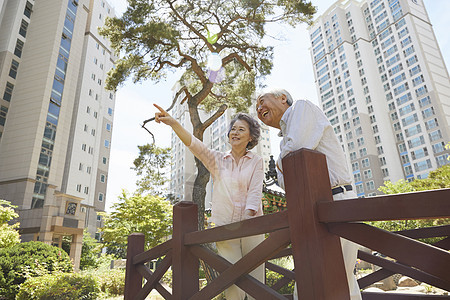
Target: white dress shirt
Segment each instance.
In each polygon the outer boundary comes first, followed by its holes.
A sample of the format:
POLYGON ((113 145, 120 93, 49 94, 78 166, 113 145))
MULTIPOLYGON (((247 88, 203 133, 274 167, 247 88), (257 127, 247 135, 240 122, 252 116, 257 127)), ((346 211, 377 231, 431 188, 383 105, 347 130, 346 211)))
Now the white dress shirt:
POLYGON ((277 162, 277 167, 278 181, 281 187, 285 190, 282 163, 282 158, 286 156, 290 152, 304 148, 318 151, 326 155, 331 187, 352 183, 352 177, 348 170, 344 153, 330 123, 324 113, 315 105, 309 101, 305 100, 298 100, 291 105, 284 113, 280 122, 281 132, 278 134, 283 137, 280 143, 280 155, 277 162))
POLYGON ((211 218, 207 221, 218 226, 240 221, 244 219, 244 213, 247 208, 256 211, 256 216, 260 216, 263 214, 262 205, 262 191, 264 175, 263 166, 263 158, 248 151, 237 163, 230 152, 221 152, 209 149, 198 139, 192 136, 192 141, 189 147, 190 151, 204 164, 211 174, 213 181, 213 192, 212 199, 211 218))

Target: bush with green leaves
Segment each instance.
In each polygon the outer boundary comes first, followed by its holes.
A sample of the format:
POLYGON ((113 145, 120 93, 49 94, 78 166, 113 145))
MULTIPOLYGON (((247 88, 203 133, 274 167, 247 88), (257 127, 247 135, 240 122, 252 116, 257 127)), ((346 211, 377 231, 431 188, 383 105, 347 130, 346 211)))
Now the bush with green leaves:
POLYGON ((41 242, 27 242, 3 249, 0 249, 0 297, 4 297, 9 300, 15 299, 15 297, 18 292, 20 284, 24 283, 27 278, 41 276, 57 272, 73 272, 73 265, 67 253, 61 249, 41 242))
POLYGON ((72 300, 76 299, 91 300, 97 299, 99 292, 99 287, 96 279, 92 276, 87 274, 71 273, 55 273, 53 274, 49 274, 39 277, 28 278, 21 286, 16 299, 19 300, 72 300))
POLYGON ((112 296, 119 295, 124 295, 125 279, 125 269, 114 269, 97 275, 99 279, 100 290, 108 295, 112 296))
POLYGON ((16 244, 20 243, 20 236, 18 231, 19 223, 16 223, 10 226, 9 222, 14 219, 20 217, 14 210, 15 206, 8 201, 0 199, 0 249, 14 246, 16 244))
MULTIPOLYGON (((277 282, 284 276, 276 272, 270 270, 266 270, 266 283, 268 286, 272 286, 277 282)), ((277 292, 281 294, 293 294, 294 291, 295 281, 291 281, 289 284, 284 286, 280 289, 277 292)))

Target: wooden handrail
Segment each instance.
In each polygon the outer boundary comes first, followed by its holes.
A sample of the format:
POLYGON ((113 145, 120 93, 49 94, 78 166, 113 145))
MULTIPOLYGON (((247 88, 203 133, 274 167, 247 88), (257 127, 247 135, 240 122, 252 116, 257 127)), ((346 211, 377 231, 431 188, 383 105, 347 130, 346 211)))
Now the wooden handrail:
MULTIPOLYGON (((277 290, 294 279, 298 282, 297 291, 300 299, 323 300, 350 299, 339 237, 343 237, 389 256, 393 261, 360 251, 359 258, 380 265, 381 269, 359 280, 361 288, 398 272, 416 278, 440 288, 450 290, 450 240, 450 225, 397 232, 390 232, 361 223, 353 222, 450 217, 450 189, 337 201, 332 200, 331 190, 325 156, 312 150, 302 149, 287 155, 283 160, 288 210, 198 232, 197 206, 191 202, 182 202, 174 206, 173 239, 144 252, 144 237, 141 233, 129 235, 125 289, 125 300, 135 300, 144 299, 152 289, 156 289, 165 299, 211 299, 233 283, 257 299, 284 299, 291 297, 278 294, 277 290), (234 265, 200 244, 244 237, 263 233, 270 234, 268 238, 234 265), (285 276, 271 289, 247 274, 265 261, 268 268, 285 276), (221 274, 199 292, 198 275, 199 259, 203 261, 221 274), (295 270, 287 270, 266 262, 270 259, 293 255, 295 270), (171 293, 159 280, 171 265, 173 274, 173 287, 171 293), (445 238, 432 246, 416 241, 411 238, 426 238, 438 236, 445 238), (149 261, 164 256, 154 273, 143 264, 149 261), (142 286, 143 277, 148 281, 142 286)), ((363 293, 363 300, 418 299, 415 295, 395 294, 394 299, 390 294, 363 293)), ((443 296, 421 295, 420 299, 445 299, 443 296)))

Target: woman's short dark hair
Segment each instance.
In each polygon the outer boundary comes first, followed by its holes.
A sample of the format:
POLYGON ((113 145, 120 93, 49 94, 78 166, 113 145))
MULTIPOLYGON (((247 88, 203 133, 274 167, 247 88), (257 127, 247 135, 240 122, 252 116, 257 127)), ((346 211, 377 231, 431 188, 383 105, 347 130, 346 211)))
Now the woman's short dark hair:
POLYGON ((257 120, 252 117, 248 114, 244 113, 239 113, 234 116, 235 117, 231 120, 227 136, 229 137, 229 135, 234 124, 237 120, 241 120, 246 121, 249 126, 251 141, 247 144, 246 148, 250 150, 251 149, 255 147, 258 143, 260 136, 260 126, 257 120))

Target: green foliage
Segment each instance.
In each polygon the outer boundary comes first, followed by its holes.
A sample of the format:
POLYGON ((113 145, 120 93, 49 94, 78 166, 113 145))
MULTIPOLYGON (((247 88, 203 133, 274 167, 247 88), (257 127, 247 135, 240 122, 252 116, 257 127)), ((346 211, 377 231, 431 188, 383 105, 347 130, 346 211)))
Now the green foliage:
POLYGON ((198 76, 197 80, 203 82, 206 77, 206 70, 202 70, 205 66, 208 54, 212 52, 221 52, 229 58, 224 59, 224 65, 233 64, 245 66, 248 72, 252 69, 263 75, 270 73, 271 68, 272 48, 262 46, 261 41, 266 33, 264 25, 271 22, 284 22, 293 26, 302 22, 310 22, 315 11, 315 7, 309 2, 302 0, 264 1, 244 0, 235 0, 219 1, 215 0, 179 2, 180 3, 142 0, 128 1, 128 8, 121 18, 107 19, 105 27, 98 31, 110 40, 112 48, 123 55, 117 62, 116 68, 110 71, 107 83, 108 89, 114 89, 132 75, 134 83, 147 79, 158 81, 167 74, 169 70, 179 68, 192 69, 198 76), (221 29, 212 45, 208 40, 208 32, 213 26, 221 29))
POLYGON ((48 274, 40 277, 28 278, 20 287, 16 300, 70 300, 79 299, 92 300, 97 299, 99 292, 98 282, 90 275, 74 273, 67 274, 61 273, 57 273, 53 274, 48 274))
POLYGON ((147 193, 154 195, 161 195, 162 193, 161 187, 168 181, 164 171, 170 164, 170 148, 162 148, 158 147, 154 144, 147 144, 142 146, 138 146, 139 150, 139 155, 133 162, 134 166, 133 171, 134 169, 139 177, 140 177, 137 182, 138 187, 137 192, 141 194, 147 193))
MULTIPOLYGON (((270 261, 270 262, 286 269, 292 270, 294 267, 294 265, 292 257, 281 257, 283 258, 274 259, 270 261)), ((279 280, 284 276, 276 272, 266 269, 266 283, 268 286, 272 286, 279 280)), ((291 281, 288 285, 284 286, 279 290, 277 291, 281 294, 293 294, 295 282, 291 281)))
POLYGON ((415 191, 421 191, 439 189, 446 188, 450 188, 450 164, 447 164, 429 173, 428 177, 424 179, 417 179, 411 182, 411 186, 413 187, 415 191))
POLYGON ((99 274, 98 278, 101 291, 109 296, 122 295, 124 294, 125 276, 125 269, 114 269, 112 270, 105 271, 99 274))
POLYGON ((95 239, 90 236, 89 232, 85 228, 83 235, 83 239, 81 255, 80 260, 80 269, 83 270, 95 268, 99 266, 100 262, 99 258, 101 251, 101 245, 95 239))
POLYGON ((60 248, 45 244, 41 242, 26 242, 4 249, 0 249, 0 296, 4 296, 7 299, 14 299, 18 291, 19 287, 27 278, 46 275, 55 272, 70 272, 74 270, 70 259, 66 252, 62 251, 60 248))
POLYGON ((145 248, 149 249, 164 241, 164 239, 172 233, 172 207, 169 201, 157 196, 136 194, 130 195, 124 191, 118 202, 114 203, 112 207, 113 212, 109 213, 103 213, 104 226, 101 228, 103 241, 109 249, 109 253, 113 253, 117 254, 118 258, 125 258, 126 248, 128 235, 132 233, 143 233, 145 236, 145 248))
POLYGON ((0 199, 0 249, 10 247, 20 243, 20 236, 18 231, 19 223, 16 223, 12 225, 9 225, 8 222, 14 219, 19 217, 17 213, 13 210, 16 206, 11 205, 9 201, 4 200, 0 199))

